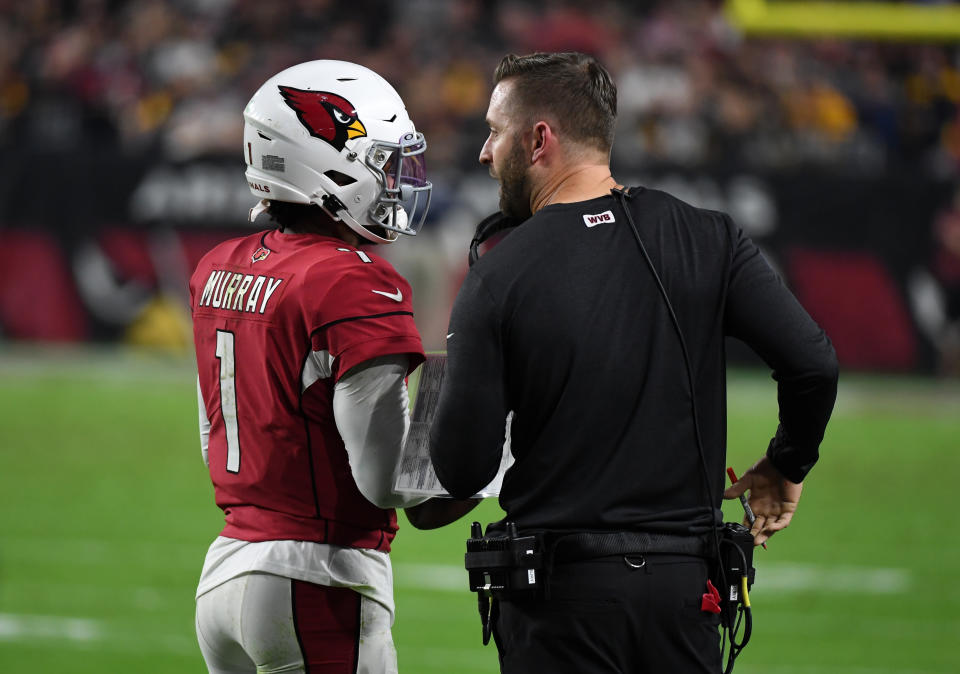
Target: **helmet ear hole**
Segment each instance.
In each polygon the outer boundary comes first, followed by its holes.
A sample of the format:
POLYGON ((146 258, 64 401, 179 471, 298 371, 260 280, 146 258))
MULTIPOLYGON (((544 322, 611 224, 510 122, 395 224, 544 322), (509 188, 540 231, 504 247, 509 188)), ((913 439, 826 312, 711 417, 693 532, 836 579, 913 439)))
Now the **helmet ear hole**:
POLYGON ((338 171, 330 169, 324 172, 324 175, 330 179, 339 186, 346 186, 358 182, 353 177, 338 171))

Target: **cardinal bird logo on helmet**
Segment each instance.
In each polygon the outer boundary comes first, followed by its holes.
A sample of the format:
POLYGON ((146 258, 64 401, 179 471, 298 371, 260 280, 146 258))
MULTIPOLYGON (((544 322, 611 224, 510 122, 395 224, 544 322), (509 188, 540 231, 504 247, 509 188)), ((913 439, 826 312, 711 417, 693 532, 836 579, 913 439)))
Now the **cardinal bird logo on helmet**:
POLYGON ((303 90, 287 86, 278 86, 279 90, 287 105, 295 111, 300 121, 312 136, 326 141, 339 151, 343 149, 347 140, 368 135, 364 126, 360 121, 355 108, 349 101, 338 95, 330 92, 303 90))

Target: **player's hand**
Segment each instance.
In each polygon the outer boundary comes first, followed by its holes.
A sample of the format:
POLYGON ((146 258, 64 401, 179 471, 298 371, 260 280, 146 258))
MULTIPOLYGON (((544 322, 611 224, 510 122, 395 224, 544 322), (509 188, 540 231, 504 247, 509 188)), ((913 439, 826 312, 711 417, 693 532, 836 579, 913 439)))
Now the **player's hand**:
POLYGON ((748 502, 756 518, 751 528, 751 532, 755 540, 755 545, 761 545, 775 533, 785 528, 790 524, 802 492, 802 483, 793 483, 786 479, 773 465, 765 455, 735 483, 724 491, 724 499, 734 499, 749 490, 748 502))

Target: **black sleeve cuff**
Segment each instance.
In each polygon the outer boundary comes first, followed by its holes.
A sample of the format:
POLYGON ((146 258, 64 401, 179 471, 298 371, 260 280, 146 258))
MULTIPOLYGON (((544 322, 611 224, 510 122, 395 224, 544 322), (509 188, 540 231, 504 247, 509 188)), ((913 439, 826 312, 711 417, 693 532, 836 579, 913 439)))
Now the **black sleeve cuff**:
POLYGON ((818 447, 804 448, 794 446, 781 425, 779 426, 775 435, 770 442, 766 453, 767 457, 780 472, 790 481, 796 483, 802 482, 819 458, 818 447))

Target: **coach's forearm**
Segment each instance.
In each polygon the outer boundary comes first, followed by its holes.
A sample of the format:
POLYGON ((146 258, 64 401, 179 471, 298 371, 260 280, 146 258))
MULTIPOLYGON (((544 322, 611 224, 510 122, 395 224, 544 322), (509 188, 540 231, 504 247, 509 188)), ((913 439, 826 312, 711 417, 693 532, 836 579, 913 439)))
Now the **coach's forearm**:
POLYGON ((435 529, 451 523, 459 519, 472 510, 480 503, 483 499, 465 499, 461 500, 448 498, 433 498, 421 504, 403 509, 412 526, 418 529, 435 529))

